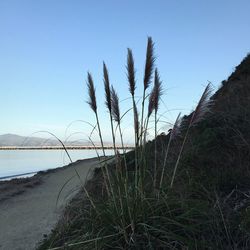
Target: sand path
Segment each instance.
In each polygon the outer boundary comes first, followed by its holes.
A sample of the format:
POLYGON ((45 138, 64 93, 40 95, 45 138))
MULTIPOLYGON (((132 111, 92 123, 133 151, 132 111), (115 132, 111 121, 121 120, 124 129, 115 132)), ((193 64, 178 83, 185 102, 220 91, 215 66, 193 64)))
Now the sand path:
MULTIPOLYGON (((36 248, 36 244, 43 239, 43 234, 49 234, 54 225, 56 224, 63 209, 69 200, 76 194, 80 187, 80 182, 75 173, 73 165, 40 175, 39 180, 40 183, 28 188, 26 188, 24 192, 22 185, 15 186, 16 195, 13 195, 13 190, 8 190, 7 188, 0 190, 1 194, 5 199, 0 200, 0 250, 31 250, 36 248), (62 191, 59 200, 57 207, 56 202, 59 191, 62 187, 70 178, 72 178, 62 191), (12 195, 8 197, 8 192, 12 192, 12 195)), ((88 159, 73 164, 81 176, 81 178, 85 183, 87 176, 91 175, 91 169, 98 165, 98 161, 95 159, 88 159)))

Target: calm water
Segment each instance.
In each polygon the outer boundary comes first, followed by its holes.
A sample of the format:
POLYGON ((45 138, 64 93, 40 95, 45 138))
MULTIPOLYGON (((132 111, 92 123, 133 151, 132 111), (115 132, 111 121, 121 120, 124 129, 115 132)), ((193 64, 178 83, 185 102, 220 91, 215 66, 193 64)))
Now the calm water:
MULTIPOLYGON (((61 150, 0 150, 0 178, 8 176, 18 175, 36 172, 43 170, 51 169, 63 166, 70 162, 65 153, 65 151, 61 150)), ((95 157, 97 156, 95 150, 68 150, 69 153, 73 161, 95 157)), ((106 154, 109 155, 113 154, 113 150, 105 150, 106 154)), ((98 152, 101 156, 101 151, 98 150, 98 152)))

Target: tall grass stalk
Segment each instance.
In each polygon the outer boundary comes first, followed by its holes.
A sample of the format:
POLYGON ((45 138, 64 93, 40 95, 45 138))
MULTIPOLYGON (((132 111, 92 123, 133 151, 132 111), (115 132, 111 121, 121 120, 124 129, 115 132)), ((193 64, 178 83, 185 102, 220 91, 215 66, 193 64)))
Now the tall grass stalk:
POLYGON ((211 83, 209 83, 206 87, 196 107, 191 116, 191 118, 188 124, 188 126, 182 143, 175 165, 170 186, 172 189, 176 173, 181 157, 190 129, 190 128, 200 121, 209 110, 211 102, 210 98, 212 93, 211 83))
POLYGON ((128 172, 126 156, 126 150, 125 150, 123 138, 121 128, 121 120, 119 103, 119 99, 118 95, 113 86, 111 86, 111 96, 112 112, 112 116, 117 123, 120 136, 121 143, 123 150, 123 159, 125 168, 124 170, 122 168, 122 173, 125 170, 125 176, 122 176, 121 181, 124 185, 125 197, 125 201, 129 215, 129 216, 131 223, 133 222, 129 204, 128 203, 129 199, 128 194, 128 172))
MULTIPOLYGON (((90 73, 88 71, 87 81, 87 85, 88 89, 89 99, 87 102, 92 110, 94 112, 97 124, 98 131, 102 149, 103 153, 103 156, 106 158, 104 146, 102 136, 99 120, 98 116, 97 107, 96 97, 94 83, 93 79, 90 73)), ((101 166, 105 185, 106 187, 107 193, 110 197, 110 194, 109 185, 111 190, 113 189, 108 170, 106 161, 105 160, 105 165, 106 175, 104 172, 101 166), (107 181, 108 178, 108 183, 107 181)))
MULTIPOLYGON (((110 86, 109 76, 107 68, 104 62, 103 63, 103 77, 105 93, 105 100, 106 98, 105 104, 108 110, 110 121, 112 136, 113 145, 115 158, 116 163, 115 164, 116 168, 115 175, 116 181, 119 183, 120 178, 121 178, 118 167, 119 163, 118 154, 117 156, 115 137, 114 128, 112 114, 112 102, 110 86)), ((123 207, 121 197, 121 190, 119 185, 118 186, 118 194, 120 198, 119 199, 120 206, 123 213, 123 207)), ((113 193, 113 199, 116 209, 118 213, 118 206, 115 199, 114 195, 113 193)))
MULTIPOLYGON (((116 185, 118 193, 118 202, 116 200, 115 194, 113 194, 113 200, 117 213, 119 213, 118 203, 119 204, 120 204, 120 208, 123 215, 124 213, 124 207, 122 197, 122 191, 123 187, 120 186, 121 179, 121 175, 119 171, 119 164, 120 166, 119 156, 116 149, 116 143, 114 129, 112 111, 112 98, 110 86, 109 76, 107 68, 104 62, 103 64, 103 77, 105 92, 105 100, 106 98, 105 104, 108 110, 110 121, 112 136, 113 145, 115 158, 115 169, 116 167, 114 179, 115 178, 116 178, 115 182, 116 180, 117 185, 116 185)), ((121 217, 121 223, 124 228, 124 222, 121 217)), ((120 116, 120 114, 117 115, 120 116)), ((125 237, 126 239, 126 234, 125 237)))
POLYGON ((179 134, 181 118, 180 117, 181 113, 179 113, 174 124, 172 129, 170 133, 170 135, 167 146, 165 153, 162 169, 161 174, 159 186, 159 192, 161 191, 163 180, 165 172, 166 164, 170 147, 170 145, 173 139, 179 134))
POLYGON ((138 118, 138 113, 134 95, 135 93, 136 83, 135 76, 134 61, 132 51, 131 49, 128 49, 127 62, 127 67, 126 65, 127 71, 127 76, 129 84, 129 91, 132 97, 133 112, 134 118, 134 125, 135 149, 137 149, 138 143, 138 134, 139 130, 138 123, 139 123, 138 118))
POLYGON ((154 52, 154 44, 151 37, 148 37, 147 49, 146 56, 146 60, 144 74, 144 85, 142 102, 141 119, 140 138, 140 144, 142 147, 143 141, 143 133, 145 133, 143 126, 144 122, 144 110, 146 95, 146 91, 148 88, 151 82, 152 75, 154 66, 155 59, 154 52))
POLYGON ((125 155, 126 151, 124 145, 123 138, 121 130, 121 118, 120 114, 119 99, 118 95, 113 86, 111 86, 111 96, 112 112, 112 116, 117 123, 119 131, 121 143, 123 151, 123 156, 125 165, 126 177, 127 175, 127 168, 126 157, 125 155))
POLYGON ((114 150, 114 154, 116 155, 116 146, 115 137, 113 121, 112 114, 112 104, 111 95, 110 84, 108 71, 106 66, 104 62, 103 63, 103 77, 105 92, 105 97, 106 101, 105 103, 109 113, 110 122, 111 128, 112 138, 114 150))
MULTIPOLYGON (((157 135, 157 115, 159 107, 159 104, 162 93, 162 83, 160 80, 159 74, 157 68, 155 69, 154 82, 154 86, 152 90, 149 98, 148 113, 147 121, 145 130, 146 129, 147 130, 149 118, 153 111, 154 111, 154 130, 155 142, 154 168, 154 173, 153 184, 154 188, 156 188, 157 176, 157 139, 156 141, 157 135)), ((143 137, 146 138, 146 137, 147 136, 143 137)))
POLYGON ((146 171, 145 167, 146 165, 145 158, 145 154, 144 139, 148 130, 145 128, 145 124, 149 123, 147 117, 144 122, 144 113, 146 96, 146 92, 149 87, 150 86, 153 72, 155 60, 154 51, 154 44, 151 37, 148 37, 147 45, 146 58, 144 73, 144 77, 143 84, 144 84, 143 89, 142 103, 141 112, 141 118, 139 136, 140 154, 140 183, 140 191, 142 196, 144 192, 143 190, 144 188, 144 180, 146 171))
POLYGON ((136 84, 135 75, 134 60, 132 50, 128 48, 127 59, 127 67, 126 65, 127 73, 127 77, 129 85, 129 91, 132 97, 133 112, 134 118, 134 135, 135 155, 135 191, 137 195, 138 172, 138 149, 139 129, 139 121, 138 112, 135 100, 135 94, 136 84))

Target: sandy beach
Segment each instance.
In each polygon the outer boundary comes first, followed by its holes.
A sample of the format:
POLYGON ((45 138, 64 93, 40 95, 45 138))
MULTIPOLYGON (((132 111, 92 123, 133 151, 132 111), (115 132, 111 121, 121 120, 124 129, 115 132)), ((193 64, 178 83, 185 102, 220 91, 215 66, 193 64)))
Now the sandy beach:
POLYGON ((5 182, 0 182, 0 250, 31 250, 36 248, 38 242, 42 240, 45 235, 49 234, 54 225, 56 224, 63 210, 67 204, 79 190, 81 186, 81 183, 75 172, 75 168, 81 177, 82 183, 85 183, 87 179, 91 177, 92 170, 98 166, 98 160, 95 158, 92 159, 82 160, 61 168, 39 173, 33 177, 24 179, 18 179, 5 182), (57 203, 58 195, 60 192, 60 196, 57 203), (60 191, 64 185, 64 187, 61 194, 60 191))

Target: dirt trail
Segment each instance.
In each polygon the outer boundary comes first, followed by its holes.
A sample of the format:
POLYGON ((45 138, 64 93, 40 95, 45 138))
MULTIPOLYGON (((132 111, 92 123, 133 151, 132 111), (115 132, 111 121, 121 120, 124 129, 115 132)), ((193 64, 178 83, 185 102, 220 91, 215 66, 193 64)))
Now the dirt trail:
POLYGON ((84 184, 87 177, 89 177, 92 169, 98 165, 97 159, 89 159, 73 163, 74 167, 72 165, 59 169, 38 175, 40 181, 36 181, 30 185, 26 183, 12 186, 12 188, 5 188, 0 189, 2 199, 0 199, 0 250, 31 250, 36 248, 38 242, 42 240, 44 234, 49 234, 54 225, 56 224, 63 209, 67 203, 79 190, 81 185, 78 177, 76 176, 74 168, 75 167, 79 173, 84 184), (64 188, 60 196, 57 206, 56 204, 57 197, 62 187, 71 177, 71 179, 64 188))

